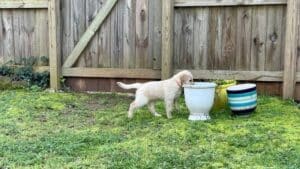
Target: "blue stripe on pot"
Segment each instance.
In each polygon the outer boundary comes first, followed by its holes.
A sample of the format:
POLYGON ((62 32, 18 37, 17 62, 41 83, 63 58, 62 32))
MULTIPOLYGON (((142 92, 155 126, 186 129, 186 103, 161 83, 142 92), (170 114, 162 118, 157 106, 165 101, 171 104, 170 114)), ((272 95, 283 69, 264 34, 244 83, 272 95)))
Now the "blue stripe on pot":
POLYGON ((229 98, 234 97, 232 98, 239 97, 243 97, 250 96, 256 94, 256 91, 253 91, 246 93, 232 94, 229 93, 228 96, 229 98))
POLYGON ((253 94, 255 95, 240 97, 234 97, 236 98, 232 97, 231 97, 227 99, 231 102, 241 101, 245 101, 255 99, 257 99, 257 94, 253 94))
POLYGON ((249 98, 251 99, 239 100, 230 100, 230 103, 238 103, 236 104, 247 103, 252 101, 256 101, 258 99, 254 98, 249 98))
POLYGON ((257 105, 257 101, 255 100, 256 101, 252 101, 244 103, 229 103, 230 107, 245 107, 250 106, 257 105))
POLYGON ((257 104, 255 104, 250 106, 244 107, 231 107, 231 110, 236 111, 241 111, 250 109, 258 107, 257 106, 257 104))

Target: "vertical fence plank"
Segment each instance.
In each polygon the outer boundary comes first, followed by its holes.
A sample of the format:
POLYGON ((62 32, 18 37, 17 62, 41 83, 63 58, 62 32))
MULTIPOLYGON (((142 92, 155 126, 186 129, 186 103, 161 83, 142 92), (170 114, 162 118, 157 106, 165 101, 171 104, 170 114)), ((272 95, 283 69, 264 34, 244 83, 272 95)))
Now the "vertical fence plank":
MULTIPOLYGON (((77 1, 72 1, 72 23, 74 24, 72 28, 73 32, 73 35, 74 39, 72 40, 75 42, 73 43, 77 45, 80 40, 82 36, 85 32, 87 27, 86 24, 86 4, 85 0, 75 0, 77 1)), ((85 67, 86 63, 85 64, 86 53, 80 53, 82 54, 78 57, 77 64, 76 66, 83 67, 85 67)), ((74 47, 73 48, 74 50, 74 47)))
MULTIPOLYGON (((183 37, 181 32, 182 26, 182 12, 183 10, 179 8, 174 11, 174 41, 173 45, 174 45, 173 49, 174 57, 172 59, 173 63, 171 63, 174 69, 179 69, 181 68, 180 59, 180 53, 182 46, 181 47, 182 39, 183 37)), ((163 58, 163 55, 162 56, 163 58)), ((163 67, 162 68, 163 70, 163 67)))
POLYGON ((2 31, 2 36, 0 35, 1 42, 0 44, 2 49, 2 53, 0 53, 3 57, 3 63, 5 63, 11 60, 13 60, 13 58, 15 55, 14 48, 15 48, 14 44, 14 40, 13 29, 14 29, 13 24, 13 17, 12 12, 7 10, 3 10, 2 13, 2 18, 0 17, 2 21, 2 28, 0 31, 1 33, 2 31))
MULTIPOLYGON (((0 42, 0 64, 3 64, 4 62, 4 57, 3 50, 4 44, 2 40, 0 42)), ((4 24, 0 23, 0 39, 4 39, 3 36, 4 30, 3 25, 4 24)), ((0 20, 2 20, 2 15, 3 11, 0 11, 0 20)))
POLYGON ((60 87, 61 65, 61 61, 60 40, 60 31, 61 33, 60 24, 60 1, 54 0, 50 0, 49 3, 48 11, 49 25, 49 50, 50 70, 50 87, 55 90, 58 90, 60 87))
POLYGON ((276 6, 272 7, 269 7, 267 10, 268 15, 267 24, 267 34, 266 51, 265 70, 272 71, 280 71, 281 48, 281 44, 282 40, 281 41, 282 35, 282 23, 283 7, 281 6, 276 6))
POLYGON ((124 19, 123 21, 124 7, 124 1, 118 1, 116 5, 111 14, 111 58, 111 64, 112 68, 118 68, 122 67, 123 61, 123 43, 122 39, 123 35, 123 25, 124 19))
POLYGON ((135 17, 136 1, 137 0, 126 0, 126 2, 124 12, 124 22, 123 47, 124 52, 123 63, 124 68, 134 68, 135 66, 135 19, 136 21, 135 17))
POLYGON ((23 9, 19 9, 21 10, 14 10, 13 13, 13 24, 14 46, 14 59, 13 59, 15 63, 19 64, 21 63, 22 55, 22 46, 24 43, 22 37, 22 29, 23 13, 23 9))
POLYGON ((181 33, 183 36, 183 38, 181 42, 181 50, 179 59, 181 64, 181 67, 185 69, 193 69, 194 63, 193 65, 194 60, 193 55, 194 55, 193 51, 194 35, 194 17, 192 12, 195 12, 192 10, 184 9, 181 14, 182 14, 182 24, 181 33))
POLYGON ((163 20, 162 27, 162 79, 166 79, 170 77, 172 74, 172 66, 173 60, 172 62, 173 52, 173 26, 174 4, 173 0, 164 0, 162 3, 162 22, 163 20))
MULTIPOLYGON (((110 38, 111 30, 111 15, 108 15, 106 19, 103 22, 103 23, 100 28, 99 38, 98 41, 99 47, 98 47, 100 51, 99 52, 99 66, 97 67, 106 68, 111 67, 111 36, 110 38)), ((108 3, 109 0, 101 0, 102 5, 103 4, 108 3)), ((101 10, 103 8, 102 6, 101 10)))
POLYGON ((149 16, 149 0, 138 0, 136 6, 136 68, 152 68, 152 58, 149 57, 149 52, 148 54, 149 46, 149 22, 148 24, 149 16))
POLYGON ((209 13, 209 8, 203 8, 199 9, 195 9, 195 15, 196 15, 194 19, 194 29, 193 33, 194 39, 193 43, 194 53, 194 68, 197 69, 203 69, 201 70, 207 69, 207 62, 208 54, 207 56, 208 36, 208 31, 209 19, 208 21, 209 13))
POLYGON ((233 61, 231 60, 236 60, 235 51, 236 53, 236 41, 237 21, 237 10, 232 7, 227 7, 225 8, 224 9, 224 16, 225 22, 223 22, 222 37, 222 51, 221 64, 219 68, 219 69, 224 70, 233 70, 235 69, 235 65, 233 61))
POLYGON ((285 48, 284 72, 283 93, 283 98, 286 99, 293 99, 294 97, 295 87, 296 81, 295 83, 296 71, 297 51, 297 40, 296 36, 297 30, 297 0, 288 0, 287 11, 286 35, 285 48))
POLYGON ((209 20, 209 36, 208 43, 209 41, 208 52, 208 69, 212 70, 220 67, 221 66, 223 65, 221 63, 222 59, 222 27, 224 20, 224 10, 220 7, 215 7, 210 9, 209 20))
MULTIPOLYGON (((98 49, 98 34, 96 33, 89 43, 86 49, 85 50, 85 59, 86 67, 97 67, 98 65, 99 59, 98 54, 99 56, 98 49)), ((91 0, 86 0, 86 19, 85 19, 87 28, 90 25, 96 16, 98 12, 100 9, 100 5, 99 1, 91 0)))
POLYGON ((62 3, 62 11, 61 9, 62 18, 61 22, 62 26, 62 63, 64 63, 67 58, 71 52, 71 51, 73 48, 71 44, 73 44, 73 42, 71 30, 72 25, 71 24, 71 0, 63 0, 62 3))
POLYGON ((252 26, 252 37, 251 42, 252 40, 251 49, 251 70, 258 70, 263 71, 265 68, 266 45, 267 33, 266 34, 267 27, 267 14, 266 7, 264 6, 262 7, 256 7, 253 9, 252 26))
POLYGON ((237 39, 236 46, 237 44, 236 50, 235 70, 250 70, 251 48, 251 36, 252 16, 252 8, 248 7, 238 7, 237 12, 237 39))
POLYGON ((149 57, 153 59, 153 68, 156 69, 160 69, 161 67, 161 31, 162 17, 160 17, 162 12, 162 1, 160 0, 150 0, 149 3, 149 57))
POLYGON ((41 10, 37 10, 35 25, 36 27, 35 38, 36 44, 34 45, 38 46, 37 53, 36 57, 37 56, 47 56, 48 54, 48 43, 49 41, 48 34, 45 34, 45 32, 48 32, 48 19, 44 19, 47 18, 47 11, 43 9, 41 10))

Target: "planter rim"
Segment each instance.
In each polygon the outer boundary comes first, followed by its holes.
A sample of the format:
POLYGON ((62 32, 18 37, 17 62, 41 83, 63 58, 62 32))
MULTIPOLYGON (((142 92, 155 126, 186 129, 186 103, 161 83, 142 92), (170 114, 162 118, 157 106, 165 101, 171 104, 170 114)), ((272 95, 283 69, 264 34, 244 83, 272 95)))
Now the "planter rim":
POLYGON ((244 84, 241 84, 232 86, 227 88, 227 91, 239 91, 249 89, 257 87, 256 86, 256 84, 248 83, 244 84))
POLYGON ((183 85, 184 88, 188 88, 199 89, 210 88, 214 88, 218 85, 216 83, 208 82, 195 82, 192 84, 187 84, 183 85))

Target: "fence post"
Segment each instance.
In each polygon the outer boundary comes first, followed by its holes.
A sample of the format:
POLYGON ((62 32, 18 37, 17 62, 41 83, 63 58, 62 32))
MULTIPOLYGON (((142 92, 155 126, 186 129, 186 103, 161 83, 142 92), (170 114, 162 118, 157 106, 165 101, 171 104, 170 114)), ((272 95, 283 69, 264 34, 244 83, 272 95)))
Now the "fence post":
POLYGON ((61 67, 61 53, 60 46, 61 48, 60 41, 60 33, 61 29, 60 20, 60 0, 49 0, 48 12, 49 32, 49 54, 50 74, 50 87, 55 90, 61 89, 60 88, 61 67))
POLYGON ((161 73, 162 79, 166 79, 170 77, 172 75, 173 71, 172 72, 173 56, 173 30, 174 10, 174 4, 173 0, 163 0, 162 3, 162 63, 161 68, 162 66, 162 71, 161 73))
POLYGON ((283 88, 283 98, 286 99, 294 99, 295 88, 296 82, 295 77, 296 79, 296 71, 297 51, 297 40, 296 36, 297 32, 297 1, 299 0, 288 0, 287 7, 287 14, 286 19, 287 17, 286 28, 285 51, 284 60, 284 67, 283 88))

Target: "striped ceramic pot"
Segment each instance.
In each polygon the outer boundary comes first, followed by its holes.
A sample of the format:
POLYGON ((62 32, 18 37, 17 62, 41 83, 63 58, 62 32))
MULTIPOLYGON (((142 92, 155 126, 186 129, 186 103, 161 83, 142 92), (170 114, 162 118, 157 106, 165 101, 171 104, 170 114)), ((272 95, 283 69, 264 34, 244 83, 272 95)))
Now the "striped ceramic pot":
POLYGON ((249 115, 256 109, 257 105, 257 96, 256 85, 254 84, 240 84, 242 85, 237 85, 227 88, 228 100, 229 105, 234 115, 249 115))

